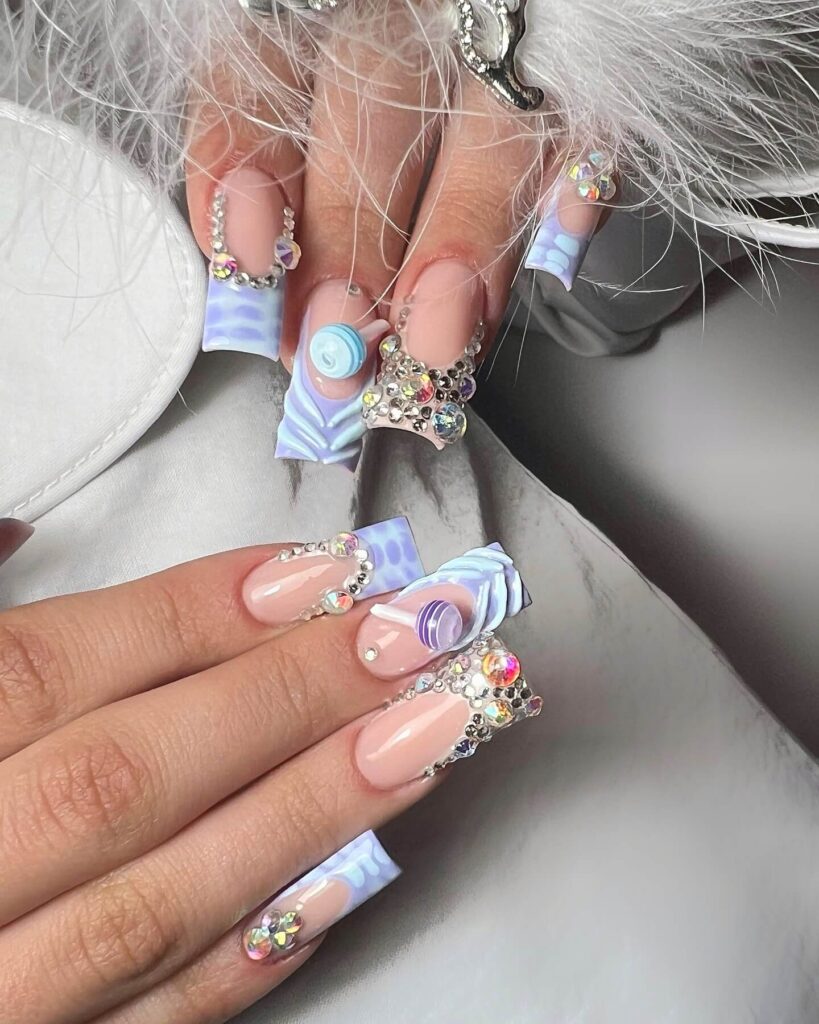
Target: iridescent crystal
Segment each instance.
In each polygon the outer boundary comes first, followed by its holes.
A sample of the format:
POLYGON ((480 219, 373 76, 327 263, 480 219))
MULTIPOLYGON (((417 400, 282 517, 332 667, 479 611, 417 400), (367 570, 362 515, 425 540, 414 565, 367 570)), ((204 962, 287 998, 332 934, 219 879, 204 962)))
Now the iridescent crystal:
POLYGON ((414 688, 417 693, 425 693, 431 690, 435 683, 436 677, 430 673, 425 673, 417 678, 414 688))
POLYGON ((454 403, 448 402, 442 405, 433 415, 432 419, 433 429, 436 436, 446 443, 452 443, 462 438, 466 430, 467 424, 466 417, 462 409, 454 403))
POLYGON ((247 928, 243 935, 243 947, 248 957, 254 960, 262 960, 269 956, 273 949, 273 941, 269 928, 261 926, 247 928))
POLYGON ((384 338, 379 345, 379 351, 383 359, 388 358, 396 352, 400 347, 400 336, 396 334, 391 334, 384 338))
POLYGON ((276 950, 280 952, 288 950, 294 945, 298 933, 303 926, 303 920, 297 912, 289 911, 281 916, 277 926, 271 932, 271 939, 276 950))
POLYGON ((276 239, 274 250, 275 261, 287 270, 293 270, 297 267, 301 257, 301 251, 300 247, 294 240, 282 235, 276 239))
POLYGON ((577 187, 577 193, 579 197, 589 202, 596 202, 600 199, 601 193, 597 185, 592 181, 581 181, 577 187))
POLYGON ((362 403, 366 409, 370 409, 376 406, 382 397, 381 389, 376 387, 371 387, 365 391, 362 397, 362 403))
POLYGON ((508 651, 501 649, 496 649, 487 654, 482 661, 482 670, 484 675, 493 686, 509 686, 519 678, 521 670, 520 661, 515 655, 508 651))
POLYGON ((213 255, 211 262, 211 273, 213 277, 219 280, 225 280, 233 276, 238 271, 238 262, 233 256, 226 252, 218 252, 213 255))
POLYGON ((337 557, 352 557, 360 547, 360 543, 356 535, 347 532, 343 532, 336 535, 330 540, 328 548, 331 554, 337 557))
POLYGON ((472 700, 482 700, 488 695, 491 688, 490 684, 484 676, 478 673, 469 679, 463 689, 463 693, 472 700))
POLYGON ((495 700, 486 706, 483 710, 484 718, 495 728, 502 728, 512 722, 514 718, 514 712, 510 704, 504 700, 495 700))
POLYGON ((541 713, 543 703, 543 699, 539 696, 535 695, 529 699, 525 707, 526 715, 529 717, 535 717, 541 713))
POLYGON ((465 739, 456 744, 456 745, 453 749, 453 755, 457 758, 465 758, 473 755, 478 745, 475 740, 465 739))
POLYGON ((334 615, 340 615, 350 611, 354 603, 353 597, 345 591, 339 590, 332 590, 325 593, 321 600, 320 604, 322 608, 326 613, 334 615))
POLYGON ((422 405, 429 401, 435 393, 435 389, 431 379, 428 373, 417 373, 407 378, 402 382, 400 387, 401 393, 406 400, 414 401, 422 405))
POLYGON ((611 176, 607 174, 602 174, 598 180, 598 185, 600 192, 600 198, 605 201, 609 201, 615 197, 617 190, 616 185, 611 176))
POLYGON ((596 176, 597 171, 594 165, 588 160, 582 159, 569 168, 568 175, 571 180, 578 182, 590 179, 596 176))
POLYGON ((462 400, 467 401, 471 399, 476 390, 476 383, 474 379, 471 375, 467 374, 461 380, 459 384, 459 392, 462 400))

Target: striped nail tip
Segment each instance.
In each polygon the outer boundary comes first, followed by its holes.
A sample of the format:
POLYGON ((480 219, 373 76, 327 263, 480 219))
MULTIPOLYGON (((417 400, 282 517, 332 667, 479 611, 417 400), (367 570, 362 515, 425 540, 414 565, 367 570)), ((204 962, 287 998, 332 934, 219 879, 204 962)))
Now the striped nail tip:
POLYGON ((230 351, 262 356, 272 360, 278 360, 282 328, 283 306, 283 285, 273 288, 254 288, 210 277, 208 287, 202 348, 205 352, 230 351))
POLYGON ((482 634, 468 647, 452 657, 435 673, 429 671, 421 673, 410 686, 394 698, 385 714, 389 714, 390 708, 408 701, 417 702, 451 700, 454 696, 463 700, 465 704, 463 720, 466 724, 461 735, 454 739, 447 753, 424 769, 423 776, 432 776, 455 762, 472 756, 482 744, 490 741, 497 733, 514 724, 540 715, 543 703, 542 698, 532 692, 523 674, 520 659, 499 637, 489 632, 482 634))
POLYGON ((389 856, 373 832, 368 831, 358 837, 282 891, 271 905, 259 914, 257 919, 243 931, 242 944, 245 954, 254 961, 276 959, 294 952, 317 935, 326 930, 387 886, 401 874, 401 870, 389 856))
POLYGON ((362 397, 372 383, 375 371, 352 396, 340 399, 327 398, 318 391, 308 373, 306 349, 303 337, 296 352, 292 379, 285 396, 282 420, 279 425, 275 453, 275 458, 317 462, 325 465, 336 464, 351 471, 355 470, 361 454, 363 436, 366 428, 361 416, 362 397))
POLYGON ((362 589, 360 597, 364 599, 401 589, 424 574, 424 569, 409 520, 404 515, 355 530, 356 534, 368 552, 374 567, 369 584, 362 589))

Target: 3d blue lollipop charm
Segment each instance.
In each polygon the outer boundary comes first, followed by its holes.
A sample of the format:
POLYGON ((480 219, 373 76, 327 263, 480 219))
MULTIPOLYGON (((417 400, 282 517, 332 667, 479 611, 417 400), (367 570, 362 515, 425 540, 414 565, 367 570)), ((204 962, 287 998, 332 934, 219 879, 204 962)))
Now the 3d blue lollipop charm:
POLYGON ((320 328, 313 336, 309 344, 310 359, 318 372, 331 379, 340 380, 354 376, 363 366, 367 357, 367 349, 361 333, 350 325, 338 323, 320 328))

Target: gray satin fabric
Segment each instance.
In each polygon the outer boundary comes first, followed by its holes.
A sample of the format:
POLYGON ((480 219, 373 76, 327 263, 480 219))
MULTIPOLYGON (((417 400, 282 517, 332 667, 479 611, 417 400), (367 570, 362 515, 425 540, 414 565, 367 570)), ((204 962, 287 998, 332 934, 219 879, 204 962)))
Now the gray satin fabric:
POLYGON ((402 878, 336 928, 315 958, 280 989, 237 1019, 243 1024, 411 1024, 587 1022, 591 1024, 744 1024, 748 1021, 812 1024, 819 1004, 815 966, 819 958, 819 777, 813 763, 749 694, 712 645, 598 533, 522 468, 474 415, 464 444, 440 455, 413 436, 385 429, 370 436, 359 475, 272 460, 273 440, 287 378, 281 368, 251 357, 217 353, 199 359, 179 398, 137 445, 109 469, 39 519, 35 536, 0 572, 2 603, 118 582, 210 551, 275 539, 307 539, 401 512, 409 515, 428 567, 477 543, 498 539, 515 555, 534 603, 502 632, 523 658, 528 678, 547 700, 543 716, 499 737, 468 764, 459 765, 438 791, 381 832, 386 846, 405 870, 402 878))
POLYGON ((714 268, 726 263, 741 250, 723 234, 696 226, 678 215, 675 219, 655 206, 630 209, 631 198, 625 194, 594 237, 578 279, 570 293, 551 275, 538 271, 522 271, 515 288, 521 302, 513 315, 515 326, 528 332, 540 332, 580 356, 618 355, 636 349, 650 339, 659 325, 679 308, 714 268))

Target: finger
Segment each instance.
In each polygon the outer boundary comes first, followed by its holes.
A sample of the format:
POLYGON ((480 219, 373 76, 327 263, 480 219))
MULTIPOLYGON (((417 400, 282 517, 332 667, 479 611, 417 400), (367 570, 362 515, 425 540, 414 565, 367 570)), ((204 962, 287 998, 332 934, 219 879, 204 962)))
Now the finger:
POLYGON ((355 764, 353 750, 361 725, 357 722, 299 755, 204 816, 155 851, 102 879, 90 882, 0 931, 0 959, 5 969, 0 980, 0 997, 9 1019, 67 1024, 90 1018, 166 980, 238 924, 246 912, 359 835, 399 813, 431 790, 430 779, 389 790, 376 790, 366 782, 355 764))
POLYGON ((227 349, 278 358, 283 304, 284 272, 297 266, 298 246, 294 242, 295 223, 301 203, 302 154, 294 141, 296 124, 306 116, 310 87, 296 63, 274 39, 296 29, 275 17, 265 30, 242 13, 242 35, 214 66, 201 70, 190 103, 194 124, 187 152, 187 197, 193 231, 202 250, 212 258, 203 341, 205 351, 227 349))
POLYGON ((316 75, 301 232, 304 254, 298 275, 288 284, 283 360, 296 359, 278 435, 277 456, 341 464, 353 469, 360 453, 362 393, 373 379, 378 344, 389 328, 379 317, 379 300, 390 290, 403 257, 410 221, 424 169, 424 156, 435 143, 442 84, 420 44, 410 52, 395 53, 394 40, 413 36, 401 26, 417 15, 403 1, 389 4, 380 18, 373 18, 375 41, 364 44, 347 35, 343 20, 329 39, 326 56, 316 75), (379 25, 386 33, 379 46, 379 25))
POLYGON ((0 523, 0 566, 17 551, 30 537, 34 531, 34 527, 20 520, 9 518, 1 518, 0 523))
MULTIPOLYGON (((106 872, 156 845, 224 798, 385 698, 355 654, 355 636, 361 609, 342 616, 326 616, 196 675, 97 709, 45 737, 0 764, 0 858, 5 866, 0 902, 0 922, 9 921, 60 892, 106 872)), ((357 557, 318 553, 262 566, 248 578, 246 592, 264 591, 263 612, 272 619, 271 602, 287 616, 316 606, 334 577, 339 581, 362 567, 357 557)), ((400 519, 361 530, 350 546, 367 543, 382 570, 373 569, 373 581, 403 579, 399 572, 418 569, 398 548, 407 524, 400 519)))
MULTIPOLYGON (((287 604, 287 593, 278 594, 277 612, 260 617, 249 612, 241 591, 248 574, 282 549, 273 546, 229 552, 188 563, 134 582, 94 592, 51 599, 0 614, 0 759, 11 754, 60 726, 96 708, 221 663, 258 644, 290 624, 290 613, 298 621, 298 588, 290 591, 297 603, 295 610, 287 604)), ((368 597, 399 587, 420 575, 420 564, 406 519, 395 519, 360 531, 377 561, 367 593, 368 597), (397 561, 387 553, 391 543, 398 552, 397 561)), ((354 559, 315 556, 310 564, 330 574, 307 578, 305 585, 324 583, 323 589, 341 583, 357 564, 354 559)))
POLYGON ((97 1018, 93 1024, 186 1024, 223 1024, 276 988, 306 962, 320 946, 323 936, 313 940, 285 959, 269 965, 263 970, 241 953, 241 929, 234 929, 211 949, 167 980, 122 1006, 97 1018))
POLYGON ((467 425, 462 405, 474 394, 474 357, 491 339, 502 318, 519 261, 518 235, 540 174, 541 146, 532 122, 506 110, 477 82, 465 77, 458 111, 447 125, 440 150, 416 222, 407 257, 396 284, 393 311, 401 347, 384 363, 372 398, 367 397, 369 427, 388 426, 420 433, 440 449, 462 437, 467 425), (416 372, 408 384, 401 365, 405 354, 431 372, 416 372))

